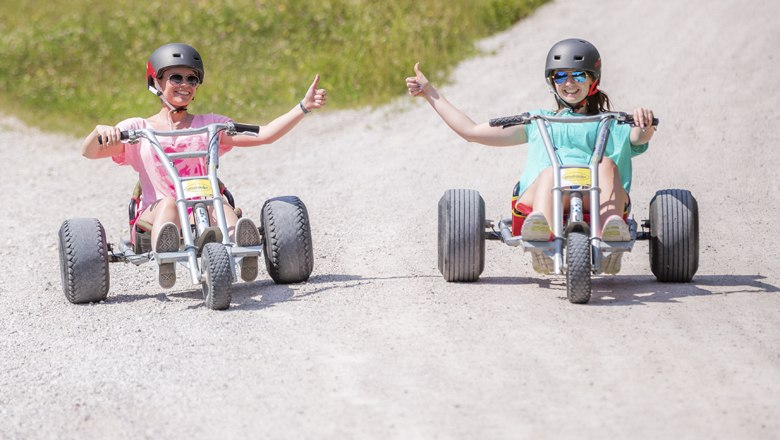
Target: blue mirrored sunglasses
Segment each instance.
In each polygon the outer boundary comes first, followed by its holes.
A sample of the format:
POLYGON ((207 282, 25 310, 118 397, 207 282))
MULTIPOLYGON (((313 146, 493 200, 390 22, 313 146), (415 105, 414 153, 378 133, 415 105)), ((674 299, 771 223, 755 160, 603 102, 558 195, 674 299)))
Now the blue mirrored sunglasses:
POLYGON ((553 73, 553 81, 557 84, 561 84, 565 83, 570 74, 574 80, 579 83, 585 82, 587 78, 587 74, 583 71, 575 71, 571 72, 563 71, 558 71, 553 73))

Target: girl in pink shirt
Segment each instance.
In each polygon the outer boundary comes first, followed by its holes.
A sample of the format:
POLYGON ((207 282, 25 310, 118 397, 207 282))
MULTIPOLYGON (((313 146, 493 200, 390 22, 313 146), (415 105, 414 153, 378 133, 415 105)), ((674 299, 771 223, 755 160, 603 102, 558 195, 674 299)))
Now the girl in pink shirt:
MULTIPOLYGON (((216 122, 227 122, 230 118, 213 114, 197 115, 189 113, 187 109, 204 79, 204 67, 199 53, 193 47, 180 43, 171 43, 158 48, 150 57, 147 64, 147 88, 160 99, 160 111, 146 118, 132 118, 124 120, 115 126, 99 125, 84 139, 81 154, 90 159, 111 158, 118 164, 131 166, 138 172, 142 190, 141 206, 137 219, 152 225, 151 237, 153 250, 157 253, 178 251, 180 242, 178 214, 173 186, 148 141, 144 138, 137 144, 120 143, 120 132, 124 130, 150 128, 157 130, 171 130, 200 127, 216 122)), ((300 102, 289 111, 260 128, 258 136, 239 135, 221 137, 219 149, 220 156, 235 147, 249 147, 272 143, 283 136, 299 123, 307 113, 327 105, 327 90, 318 88, 320 76, 316 75, 313 82, 300 102)), ((228 225, 239 245, 260 244, 259 232, 251 220, 243 218, 239 221, 232 210, 226 208, 225 213, 228 225)), ((204 150, 208 147, 207 133, 178 138, 169 137, 159 139, 166 152, 204 150)), ((174 164, 182 176, 206 174, 204 158, 176 160, 174 164)), ((160 285, 168 289, 175 284, 174 262, 160 265, 160 285)), ((257 258, 253 265, 249 262, 242 269, 242 279, 253 278, 257 273, 257 258)), ((204 241, 221 241, 221 237, 203 235, 204 241)), ((218 234, 216 227, 210 234, 218 234)))

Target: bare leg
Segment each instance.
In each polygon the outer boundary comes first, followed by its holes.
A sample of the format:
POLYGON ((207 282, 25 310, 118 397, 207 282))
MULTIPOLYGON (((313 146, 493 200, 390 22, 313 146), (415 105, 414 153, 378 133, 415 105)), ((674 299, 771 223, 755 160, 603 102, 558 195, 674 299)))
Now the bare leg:
POLYGON ((548 224, 552 225, 552 198, 553 180, 552 167, 543 170, 530 186, 523 193, 517 201, 531 207, 534 212, 541 212, 547 220, 548 224))
MULTIPOLYGON (((628 195, 622 185, 619 172, 614 162, 608 158, 604 158, 598 168, 601 192, 600 193, 600 217, 602 226, 611 215, 623 216, 625 206, 628 201, 628 195)), ((551 226, 553 217, 552 191, 554 184, 552 168, 545 168, 518 200, 523 203, 532 207, 534 212, 542 212, 551 226)), ((589 203, 589 195, 585 193, 583 199, 583 207, 588 213, 589 203)), ((568 208, 569 202, 568 197, 563 197, 563 207, 564 213, 568 208)))
POLYGON ((178 217, 178 213, 174 197, 166 197, 155 202, 147 209, 142 212, 140 219, 152 224, 151 239, 152 247, 156 246, 158 233, 161 226, 168 222, 173 222, 180 229, 180 223, 178 217))
POLYGON ((622 185, 621 179, 617 167, 613 161, 607 158, 604 158, 598 168, 599 176, 599 182, 601 190, 600 195, 600 216, 601 224, 604 225, 607 219, 612 215, 616 215, 622 218, 624 213, 625 206, 628 201, 628 195, 622 185))

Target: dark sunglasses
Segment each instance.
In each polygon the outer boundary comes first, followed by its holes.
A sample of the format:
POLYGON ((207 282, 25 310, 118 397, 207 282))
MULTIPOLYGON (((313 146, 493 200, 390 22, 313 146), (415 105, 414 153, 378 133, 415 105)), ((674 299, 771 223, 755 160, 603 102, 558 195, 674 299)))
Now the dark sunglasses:
POLYGON ((553 74, 553 81, 557 84, 561 84, 565 83, 570 74, 575 82, 581 83, 585 82, 587 78, 587 74, 583 71, 575 71, 571 72, 563 71, 558 71, 553 74))
POLYGON ((196 87, 201 83, 198 77, 194 75, 189 75, 185 77, 180 74, 173 74, 168 77, 169 81, 176 85, 181 85, 185 80, 191 87, 196 87))

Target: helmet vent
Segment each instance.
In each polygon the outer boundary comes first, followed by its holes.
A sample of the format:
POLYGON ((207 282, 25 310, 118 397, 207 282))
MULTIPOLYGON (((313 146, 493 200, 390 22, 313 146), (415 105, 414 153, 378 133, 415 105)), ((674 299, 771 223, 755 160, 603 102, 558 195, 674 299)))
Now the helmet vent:
POLYGON ((560 60, 561 58, 561 56, 559 55, 555 55, 554 58, 556 60, 560 60))
POLYGON ((179 53, 175 53, 174 52, 173 57, 177 58, 181 58, 183 56, 179 53))
POLYGON ((575 55, 574 57, 575 61, 582 61, 584 59, 583 56, 579 55, 575 55))

